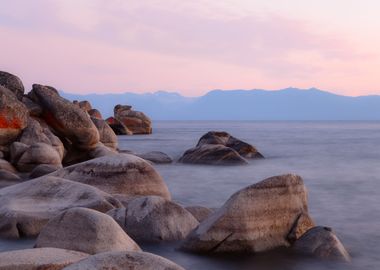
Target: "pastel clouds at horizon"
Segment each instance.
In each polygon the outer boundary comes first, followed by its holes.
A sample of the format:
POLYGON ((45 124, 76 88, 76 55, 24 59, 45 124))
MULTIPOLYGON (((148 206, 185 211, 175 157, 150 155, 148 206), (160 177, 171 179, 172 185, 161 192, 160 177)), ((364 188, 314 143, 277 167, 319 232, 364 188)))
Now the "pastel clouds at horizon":
POLYGON ((7 70, 20 76, 29 89, 32 83, 48 84, 69 92, 84 93, 123 92, 127 91, 142 92, 161 90, 176 91, 188 96, 196 96, 213 89, 250 89, 254 88, 277 89, 293 86, 303 88, 316 87, 347 95, 379 94, 380 68, 379 36, 380 18, 376 13, 380 8, 380 2, 371 0, 355 1, 350 0, 314 1, 312 5, 308 1, 292 0, 288 1, 228 0, 213 1, 209 0, 186 1, 174 0, 126 0, 33 0, 1 0, 0 31, 1 70, 7 70))

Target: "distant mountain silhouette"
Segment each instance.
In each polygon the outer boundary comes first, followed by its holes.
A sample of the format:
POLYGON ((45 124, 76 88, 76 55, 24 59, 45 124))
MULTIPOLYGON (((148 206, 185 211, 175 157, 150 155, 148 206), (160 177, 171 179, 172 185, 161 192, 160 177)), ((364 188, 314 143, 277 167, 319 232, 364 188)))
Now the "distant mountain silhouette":
POLYGON ((61 95, 70 100, 87 100, 106 117, 113 115, 113 107, 117 104, 125 104, 132 105, 133 109, 142 111, 155 120, 380 120, 380 96, 367 96, 353 97, 337 95, 314 88, 308 89, 288 88, 274 91, 258 90, 213 90, 202 96, 194 98, 185 97, 177 93, 161 91, 143 94, 130 93, 114 94, 96 94, 80 95, 61 92, 61 95))

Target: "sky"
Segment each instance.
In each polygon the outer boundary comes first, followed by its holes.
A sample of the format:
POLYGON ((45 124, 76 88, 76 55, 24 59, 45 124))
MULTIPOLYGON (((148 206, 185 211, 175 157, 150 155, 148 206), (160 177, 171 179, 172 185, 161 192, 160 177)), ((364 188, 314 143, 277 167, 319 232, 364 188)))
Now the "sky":
POLYGON ((159 90, 175 91, 187 96, 198 96, 214 89, 279 89, 289 87, 309 88, 314 87, 340 94, 353 96, 375 94, 380 94, 380 1, 376 0, 223 0, 40 0, 0 0, 0 69, 16 74, 22 79, 28 91, 33 83, 50 85, 58 89, 73 93, 86 93, 151 92, 159 90))

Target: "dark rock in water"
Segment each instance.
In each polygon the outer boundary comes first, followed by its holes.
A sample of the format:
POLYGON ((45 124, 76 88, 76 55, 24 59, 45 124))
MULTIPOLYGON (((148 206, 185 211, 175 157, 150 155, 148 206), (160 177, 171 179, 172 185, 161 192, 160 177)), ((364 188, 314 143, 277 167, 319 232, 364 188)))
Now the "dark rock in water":
POLYGON ((38 235, 41 229, 50 219, 68 208, 77 207, 85 207, 97 210, 102 212, 106 212, 114 208, 123 207, 120 203, 110 195, 97 189, 97 188, 68 180, 50 176, 45 176, 0 189, 0 237, 12 238, 29 237, 34 237, 38 235))
POLYGON ((318 226, 313 228, 312 228, 305 233, 294 243, 293 250, 300 254, 309 255, 324 259, 338 260, 342 261, 349 262, 351 259, 349 254, 343 245, 334 233, 331 228, 318 226))
POLYGON ((207 144, 195 147, 187 150, 179 160, 179 162, 193 164, 219 165, 240 165, 249 163, 241 156, 240 156, 238 152, 231 148, 218 144, 207 144))
POLYGON ((17 98, 17 99, 21 100, 24 94, 24 87, 22 82, 19 77, 4 71, 0 71, 0 85, 8 89, 13 92, 13 93, 17 98))
POLYGON ((122 229, 112 218, 105 214, 94 210, 83 208, 72 208, 51 219, 42 229, 36 241, 36 248, 47 247, 52 247, 78 251, 93 254, 111 251, 142 251, 139 247, 122 229))
POLYGON ((114 109, 114 118, 118 120, 125 126, 134 134, 151 134, 152 132, 151 119, 144 114, 144 113, 136 111, 131 110, 131 106, 125 105, 116 105, 114 109))
POLYGON ((62 168, 62 166, 55 165, 49 164, 40 164, 33 169, 29 176, 30 179, 32 179, 46 175, 58 170, 62 168))
POLYGON ((17 250, 12 251, 0 252, 0 269, 5 270, 59 270, 73 263, 75 263, 88 257, 88 254, 69 250, 53 248, 35 248, 31 249, 17 250))
POLYGON ((152 162, 156 164, 165 164, 172 163, 173 160, 166 154, 162 152, 158 151, 154 151, 150 152, 142 154, 138 154, 138 156, 144 159, 152 162))
POLYGON ((117 149, 118 145, 118 140, 116 135, 112 128, 109 126, 105 120, 92 117, 91 118, 91 119, 95 125, 98 130, 100 138, 100 142, 104 144, 104 145, 113 149, 117 149))
POLYGON ((191 213, 199 222, 201 222, 207 218, 212 212, 213 214, 213 210, 209 208, 201 206, 189 206, 184 208, 191 213))
POLYGON ((110 117, 106 119, 106 121, 111 128, 112 128, 116 135, 133 135, 133 133, 121 122, 113 117, 110 117))
POLYGON ((125 154, 113 154, 113 155, 101 157, 67 167, 57 171, 52 175, 91 185, 111 194, 140 195, 155 195, 170 199, 170 194, 166 185, 161 177, 155 169, 145 160, 133 155, 125 154))
POLYGON ((92 109, 88 111, 88 113, 91 117, 99 119, 103 119, 103 118, 99 110, 95 109, 92 109))
POLYGON ((148 196, 144 197, 139 197, 128 202, 127 208, 114 209, 107 213, 114 218, 119 224, 131 237, 137 241, 147 241, 151 242, 164 241, 172 241, 184 239, 199 223, 193 216, 192 214, 178 204, 157 196, 148 196))
POLYGON ((236 138, 232 136, 228 133, 226 132, 210 131, 202 136, 198 142, 197 146, 201 146, 207 144, 218 144, 223 145, 227 147, 229 147, 235 150, 242 156, 245 158, 263 158, 262 154, 258 152, 256 148, 253 146, 236 138))
POLYGON ((164 258, 150 253, 144 252, 106 252, 91 256, 77 263, 68 266, 63 270, 107 270, 105 269, 114 270, 124 270, 128 269, 133 270, 185 270, 182 267, 164 258))
POLYGON ((0 146, 6 146, 13 142, 19 136, 22 131, 27 125, 27 121, 29 112, 25 105, 17 99, 17 98, 11 91, 4 87, 0 85, 0 146))
POLYGON ((59 136, 68 138, 72 144, 79 149, 88 150, 94 148, 99 141, 99 133, 92 121, 87 113, 69 101, 59 96, 57 90, 51 87, 34 84, 32 90, 28 95, 31 99, 42 107, 43 111, 42 117, 50 127, 52 127, 59 136))
MULTIPOLYGON (((204 253, 221 253, 228 252, 237 253, 258 252, 270 250, 279 247, 286 247, 290 246, 287 236, 291 230, 294 230, 294 225, 301 214, 308 212, 307 201, 307 192, 301 177, 289 174, 269 178, 245 188, 233 194, 225 204, 210 215, 188 236, 183 245, 183 248, 190 251, 204 253)), ((302 226, 298 224, 301 228, 308 229, 307 226, 302 226)), ((307 220, 307 224, 313 223, 307 220)))

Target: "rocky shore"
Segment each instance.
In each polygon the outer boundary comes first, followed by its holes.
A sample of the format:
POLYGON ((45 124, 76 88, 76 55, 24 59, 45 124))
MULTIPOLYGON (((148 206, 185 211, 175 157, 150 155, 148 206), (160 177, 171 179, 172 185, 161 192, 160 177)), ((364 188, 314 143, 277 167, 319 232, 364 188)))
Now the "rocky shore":
MULTIPOLYGON (((174 202, 165 181, 155 168, 155 164, 172 162, 172 158, 161 152, 137 153, 118 149, 118 135, 152 134, 152 122, 144 113, 135 111, 128 105, 116 105, 113 117, 103 120, 102 115, 87 101, 70 101, 61 97, 55 88, 34 83, 31 92, 25 93, 22 81, 15 75, 0 71, 0 238, 7 239, 34 238, 35 242, 34 249, 0 252, 0 269, 184 269, 165 258, 144 251, 140 246, 145 242, 162 243, 181 241, 181 250, 206 256, 214 254, 251 254, 284 248, 299 256, 309 256, 317 258, 350 262, 350 255, 331 228, 317 225, 308 211, 307 189, 300 175, 286 174, 271 177, 238 190, 218 209, 209 209, 203 206, 185 206, 174 202)), ((211 131, 201 137, 195 147, 185 151, 178 162, 190 164, 222 165, 243 165, 265 157, 253 145, 242 141, 225 132, 211 131)))

